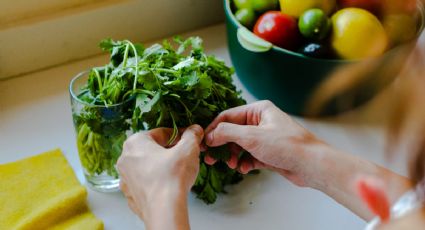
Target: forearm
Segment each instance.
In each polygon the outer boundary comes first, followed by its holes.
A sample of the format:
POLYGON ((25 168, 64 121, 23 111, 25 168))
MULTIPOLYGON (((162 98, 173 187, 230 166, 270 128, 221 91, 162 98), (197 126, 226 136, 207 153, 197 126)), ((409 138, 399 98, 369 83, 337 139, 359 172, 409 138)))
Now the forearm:
POLYGON ((383 182, 386 187, 387 194, 392 204, 405 192, 410 189, 410 184, 408 179, 392 172, 375 164, 352 155, 336 150, 325 144, 324 144, 315 151, 313 159, 316 161, 311 169, 309 181, 309 186, 323 192, 335 200, 349 209, 360 217, 366 220, 370 220, 373 216, 364 203, 360 199, 354 183, 357 177, 362 175, 371 176, 378 178, 383 182))
POLYGON ((149 207, 147 207, 146 216, 145 214, 144 218, 146 229, 151 230, 186 230, 190 229, 189 223, 187 201, 187 194, 176 194, 176 191, 165 191, 158 195, 158 199, 157 197, 154 202, 150 202, 149 207))

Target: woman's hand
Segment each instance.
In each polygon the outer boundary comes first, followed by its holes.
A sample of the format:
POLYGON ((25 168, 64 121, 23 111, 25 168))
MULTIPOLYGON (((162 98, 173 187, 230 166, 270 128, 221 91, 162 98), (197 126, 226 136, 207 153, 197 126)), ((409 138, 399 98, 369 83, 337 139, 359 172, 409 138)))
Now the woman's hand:
MULTIPOLYGON (((266 168, 276 171, 297 185, 310 187, 319 190, 328 195, 364 219, 371 219, 373 215, 357 194, 354 184, 358 175, 369 175, 382 179, 390 202, 394 201, 410 187, 409 182, 406 178, 402 177, 372 163, 333 148, 320 140, 293 120, 269 101, 261 101, 251 104, 231 109, 223 112, 213 121, 205 131, 206 135, 206 145, 211 146, 219 146, 227 143, 231 145, 232 156, 227 163, 232 168, 237 168, 240 172, 245 173, 257 168, 266 168), (248 151, 252 157, 238 160, 238 155, 242 148, 248 151)), ((205 157, 206 163, 212 164, 216 161, 210 157, 205 157)))
POLYGON ((117 167, 121 177, 120 186, 122 191, 127 198, 129 206, 138 216, 144 220, 147 229, 189 229, 187 209, 187 195, 191 187, 194 183, 199 170, 199 162, 200 144, 203 138, 203 129, 198 125, 194 125, 187 128, 172 147, 167 148, 167 142, 172 134, 172 129, 161 128, 135 134, 128 138, 124 145, 123 152, 117 163, 117 167))
MULTIPOLYGON (((209 126, 206 130, 206 144, 213 147, 222 145, 227 143, 231 143, 232 156, 227 163, 230 168, 237 168, 241 173, 246 173, 253 169, 264 168, 268 168, 278 172, 296 184, 302 186, 307 186, 309 182, 306 174, 309 167, 313 167, 315 165, 307 166, 316 152, 310 150, 321 148, 324 144, 320 141, 312 134, 294 121, 286 114, 269 101, 261 101, 256 103, 234 108, 226 111, 220 114, 209 126), (254 157, 246 159, 243 159, 238 162, 238 155, 242 147, 254 157)), ((206 163, 212 164, 216 161, 210 157, 205 158, 206 163)))

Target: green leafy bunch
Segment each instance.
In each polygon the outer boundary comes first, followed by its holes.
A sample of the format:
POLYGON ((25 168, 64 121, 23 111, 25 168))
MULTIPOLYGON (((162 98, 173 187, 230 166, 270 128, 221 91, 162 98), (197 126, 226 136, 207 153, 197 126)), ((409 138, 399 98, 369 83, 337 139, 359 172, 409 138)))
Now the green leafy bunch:
POLYGON ((96 176, 104 173, 115 178, 119 178, 115 166, 117 160, 121 154, 123 144, 127 137, 127 132, 130 128, 130 123, 128 118, 131 117, 134 104, 131 100, 125 102, 118 105, 109 105, 105 107, 94 104, 93 98, 87 96, 88 92, 85 88, 79 95, 79 99, 85 103, 83 104, 77 101, 72 101, 73 107, 73 118, 76 129, 78 153, 82 164, 86 173, 90 176, 96 176))
MULTIPOLYGON (((173 44, 167 40, 160 44, 155 44, 146 49, 139 45, 126 40, 122 41, 116 41, 109 39, 103 40, 100 44, 101 49, 110 52, 110 63, 102 67, 93 68, 90 72, 87 85, 81 99, 92 104, 109 106, 131 100, 131 114, 128 118, 133 131, 147 130, 159 127, 171 127, 174 131, 169 143, 173 142, 177 136, 179 127, 186 127, 192 124, 198 124, 205 128, 219 113, 230 108, 246 104, 233 84, 232 77, 235 71, 213 56, 206 55, 203 50, 202 41, 199 37, 193 37, 183 40, 177 37, 173 44)), ((208 203, 214 203, 218 193, 223 193, 226 185, 238 182, 242 179, 242 175, 228 167, 223 161, 228 159, 230 155, 226 145, 221 147, 207 149, 208 153, 219 160, 213 167, 202 163, 205 153, 201 153, 200 172, 192 189, 198 197, 208 203)))

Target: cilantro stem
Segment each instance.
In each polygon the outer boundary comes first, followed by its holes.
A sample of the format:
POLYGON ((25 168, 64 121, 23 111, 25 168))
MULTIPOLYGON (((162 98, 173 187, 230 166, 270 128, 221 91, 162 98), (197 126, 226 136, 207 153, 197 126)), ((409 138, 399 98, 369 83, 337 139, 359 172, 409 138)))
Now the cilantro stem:
POLYGON ((178 129, 177 125, 175 121, 175 119, 172 112, 170 112, 171 120, 172 118, 173 128, 173 132, 170 138, 167 143, 167 145, 171 145, 176 139, 178 134, 178 129))
POLYGON ((190 124, 191 122, 192 124, 192 113, 188 108, 184 102, 178 97, 175 97, 185 109, 187 118, 188 118, 190 124))
POLYGON ((103 88, 102 81, 99 73, 97 69, 95 68, 92 70, 95 72, 96 76, 99 86, 99 92, 102 92, 103 88))
POLYGON ((233 93, 233 91, 227 87, 223 86, 222 84, 216 83, 215 84, 216 86, 222 89, 231 93, 233 93))
MULTIPOLYGON (((129 44, 130 45, 134 53, 135 59, 135 75, 133 85, 133 90, 135 90, 137 85, 138 77, 138 65, 139 63, 137 50, 134 45, 134 44, 127 40, 124 41, 128 43, 127 44, 126 50, 129 44)), ((127 50, 127 54, 128 56, 128 52, 127 50)))
POLYGON ((170 69, 160 68, 156 68, 156 71, 158 71, 166 73, 170 73, 174 75, 178 73, 178 71, 170 69))
POLYGON ((108 65, 105 66, 104 75, 104 85, 106 85, 108 81, 108 76, 109 78, 108 74, 109 76, 108 69, 109 71, 108 65))
POLYGON ((136 89, 134 90, 128 91, 128 92, 124 94, 123 98, 125 98, 131 94, 135 94, 140 93, 146 94, 152 96, 156 95, 151 91, 142 89, 136 89))
POLYGON ((162 89, 162 84, 159 79, 160 79, 161 76, 159 75, 158 77, 158 73, 157 73, 152 70, 150 71, 154 74, 155 78, 156 81, 159 89, 162 89))
POLYGON ((201 101, 202 100, 197 100, 196 105, 195 103, 195 107, 194 105, 191 111, 190 109, 190 111, 192 114, 194 110, 195 111, 198 107, 201 101))
POLYGON ((127 44, 124 52, 123 67, 124 68, 126 68, 127 64, 128 56, 129 49, 130 47, 128 43, 127 44))

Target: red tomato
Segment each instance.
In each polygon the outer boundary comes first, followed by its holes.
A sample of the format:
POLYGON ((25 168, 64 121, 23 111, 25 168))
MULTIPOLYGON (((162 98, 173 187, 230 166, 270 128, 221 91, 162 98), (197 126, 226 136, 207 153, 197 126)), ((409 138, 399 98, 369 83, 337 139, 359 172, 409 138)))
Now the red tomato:
POLYGON ((279 11, 269 11, 264 14, 258 19, 254 28, 254 33, 265 40, 270 42, 273 44, 286 49, 293 50, 297 49, 301 39, 298 28, 296 19, 288 15, 284 14, 279 11))
MULTIPOLYGON (((381 12, 383 6, 384 0, 338 0, 338 3, 341 8, 347 8, 352 7, 361 8, 369 11, 373 13, 378 14, 381 12)), ((401 1, 405 1, 403 0, 398 0, 401 1)))

